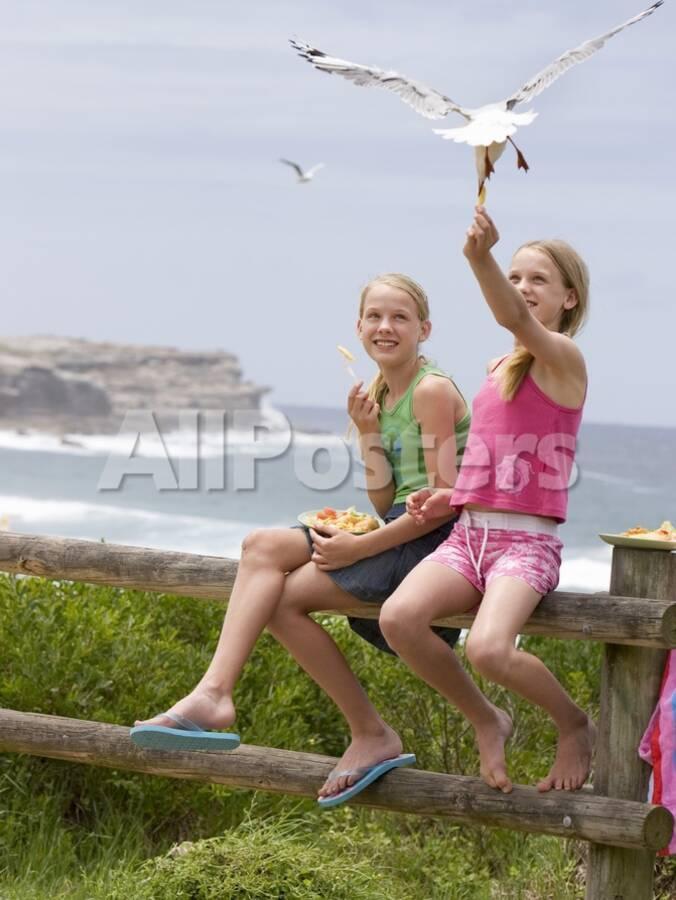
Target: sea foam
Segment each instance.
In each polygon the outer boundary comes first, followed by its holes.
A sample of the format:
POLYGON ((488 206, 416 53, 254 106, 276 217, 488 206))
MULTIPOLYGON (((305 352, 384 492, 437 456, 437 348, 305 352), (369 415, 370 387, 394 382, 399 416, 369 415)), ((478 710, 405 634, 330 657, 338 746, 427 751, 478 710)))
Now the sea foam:
POLYGON ((73 538, 165 550, 171 550, 239 559, 243 537, 255 528, 264 527, 262 523, 239 521, 208 517, 170 514, 130 507, 62 500, 45 500, 0 494, 0 512, 10 531, 19 533, 49 535, 64 538, 73 538))

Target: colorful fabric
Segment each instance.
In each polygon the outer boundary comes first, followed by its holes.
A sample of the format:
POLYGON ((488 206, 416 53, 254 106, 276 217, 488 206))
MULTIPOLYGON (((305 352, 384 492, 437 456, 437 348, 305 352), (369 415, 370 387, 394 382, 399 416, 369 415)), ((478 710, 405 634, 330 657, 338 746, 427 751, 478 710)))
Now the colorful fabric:
POLYGON ((460 573, 482 594, 494 579, 501 576, 519 577, 540 594, 545 595, 558 585, 562 543, 555 533, 556 526, 549 522, 532 522, 535 517, 464 511, 449 537, 424 560, 440 563, 460 573), (495 527, 496 522, 502 524, 508 521, 512 528, 495 527), (519 519, 523 520, 523 528, 518 528, 519 519))
MULTIPOLYGON (((392 470, 395 489, 393 504, 404 503, 408 495, 428 485, 430 480, 425 465, 424 450, 424 440, 419 423, 415 418, 413 410, 413 396, 415 388, 426 375, 434 375, 453 381, 446 373, 429 364, 424 364, 416 374, 404 395, 391 409, 387 409, 381 404, 379 423, 384 452, 392 470)), ((466 414, 455 426, 456 455, 459 466, 465 446, 470 425, 470 412, 468 407, 466 414)))
MULTIPOLYGON (((649 803, 666 806, 676 818, 676 650, 671 649, 668 654, 658 702, 639 745, 639 756, 653 768, 650 780, 647 799, 649 803)), ((659 851, 658 855, 664 856, 676 854, 676 827, 668 846, 659 851)))
POLYGON ((560 522, 566 520, 568 487, 572 472, 578 432, 583 408, 568 408, 557 403, 543 392, 528 372, 511 401, 506 401, 501 398, 499 376, 494 370, 486 380, 475 397, 472 408, 472 423, 461 467, 451 500, 452 505, 459 507, 470 504, 496 509, 553 518, 560 522))

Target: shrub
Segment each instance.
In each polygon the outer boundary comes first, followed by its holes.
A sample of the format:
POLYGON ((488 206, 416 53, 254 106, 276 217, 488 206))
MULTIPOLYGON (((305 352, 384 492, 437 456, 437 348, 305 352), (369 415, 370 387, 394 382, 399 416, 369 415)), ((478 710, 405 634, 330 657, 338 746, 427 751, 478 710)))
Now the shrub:
MULTIPOLYGON (((255 894, 207 893, 230 869, 242 884, 269 885, 260 897, 382 897, 415 896, 445 900, 580 896, 579 847, 548 838, 454 825, 443 821, 343 807, 326 817, 314 802, 25 756, 0 756, 0 897, 109 898, 117 883, 126 885, 127 897, 247 897, 255 894), (196 846, 184 857, 165 857, 149 862, 138 875, 138 862, 188 838, 196 846), (167 886, 190 885, 206 893, 167 894, 167 886), (259 868, 246 868, 245 848, 259 868)), ((211 658, 222 625, 223 607, 203 601, 36 579, 0 577, 0 705, 8 708, 122 724, 160 712, 192 688, 211 658)), ((342 618, 323 618, 383 716, 401 733, 406 750, 417 753, 420 768, 477 775, 478 759, 471 731, 462 717, 395 659, 380 653, 352 634, 342 618)), ((238 729, 247 743, 339 755, 348 741, 345 725, 336 708, 271 637, 262 636, 237 688, 238 729)), ((543 712, 490 684, 482 685, 490 697, 513 713, 516 728, 508 749, 510 772, 516 781, 534 784, 550 766, 556 737, 543 712)), ((548 664, 578 702, 593 711, 598 703, 600 648, 596 643, 528 638, 523 643, 548 664)), ((676 877, 674 859, 659 862, 659 890, 667 897, 676 877)))
POLYGON ((220 837, 179 846, 165 856, 147 862, 136 872, 123 878, 111 889, 110 900, 126 900, 131 896, 138 900, 265 900, 309 900, 314 897, 323 900, 401 900, 410 896, 382 867, 375 868, 368 858, 360 858, 350 836, 332 839, 330 843, 290 822, 258 820, 241 826, 220 837))

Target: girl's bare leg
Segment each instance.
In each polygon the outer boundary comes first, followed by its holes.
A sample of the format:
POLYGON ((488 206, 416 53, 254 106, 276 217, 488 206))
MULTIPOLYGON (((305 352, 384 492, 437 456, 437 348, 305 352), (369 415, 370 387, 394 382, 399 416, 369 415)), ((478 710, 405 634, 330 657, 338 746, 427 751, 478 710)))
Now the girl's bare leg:
MULTIPOLYGON (((268 623, 282 595, 287 573, 309 562, 310 548, 303 529, 260 529, 248 535, 243 542, 242 555, 216 650, 209 666, 197 685, 190 693, 171 707, 170 711, 186 717, 207 729, 228 728, 235 722, 235 709, 232 698, 234 687, 256 641, 268 623)), ((168 717, 160 715, 138 724, 175 725, 168 717)))
POLYGON ((538 790, 560 789, 573 790, 581 788, 589 773, 595 737, 595 726, 585 712, 577 706, 541 660, 529 653, 514 647, 516 636, 539 602, 541 595, 519 578, 502 576, 490 583, 471 631, 466 648, 468 659, 481 674, 517 693, 546 710, 552 718, 559 732, 556 759, 547 777, 538 783, 538 790))
MULTIPOLYGON (((351 732, 351 742, 335 769, 336 773, 371 765, 399 755, 402 751, 402 743, 396 732, 385 723, 371 702, 339 649, 329 634, 309 616, 309 612, 330 609, 353 609, 360 605, 359 601, 338 587, 326 573, 310 563, 288 575, 282 598, 268 626, 275 638, 286 647, 300 665, 336 704, 345 717, 351 732)), ((326 796, 339 792, 356 781, 358 776, 332 775, 319 790, 319 796, 326 796)))
POLYGON ((511 791, 512 785, 506 770, 504 746, 512 731, 511 718, 487 699, 466 672, 455 654, 442 639, 431 630, 430 625, 434 620, 471 609, 482 599, 480 594, 459 572, 434 562, 421 562, 407 577, 383 606, 380 619, 381 628, 389 644, 413 671, 458 708, 474 727, 480 758, 481 775, 488 784, 505 792, 511 791))

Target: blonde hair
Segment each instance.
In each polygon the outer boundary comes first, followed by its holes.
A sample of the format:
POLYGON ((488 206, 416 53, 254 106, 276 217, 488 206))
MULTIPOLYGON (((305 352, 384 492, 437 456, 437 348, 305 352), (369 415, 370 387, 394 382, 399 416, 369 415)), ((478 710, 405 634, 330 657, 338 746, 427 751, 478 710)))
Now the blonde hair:
MULTIPOLYGON (((553 262, 560 274, 564 287, 575 292, 577 303, 573 308, 563 310, 557 331, 572 337, 582 328, 588 312, 590 279, 587 266, 579 254, 567 243, 561 240, 542 240, 527 242, 517 249, 514 255, 523 249, 532 249, 540 251, 553 262)), ((533 355, 524 348, 517 348, 510 356, 500 371, 500 392, 503 399, 509 401, 513 398, 534 360, 533 355)))
MULTIPOLYGON (((360 298, 359 319, 363 317, 367 295, 376 284, 383 284, 401 290, 408 294, 415 304, 418 314, 419 320, 423 323, 429 320, 429 304, 427 296, 422 287, 415 280, 401 273, 386 273, 372 279, 363 287, 360 298)), ((367 397, 380 405, 388 388, 382 374, 379 370, 368 388, 367 397)), ((428 362, 427 358, 421 355, 417 358, 424 364, 428 362)))

